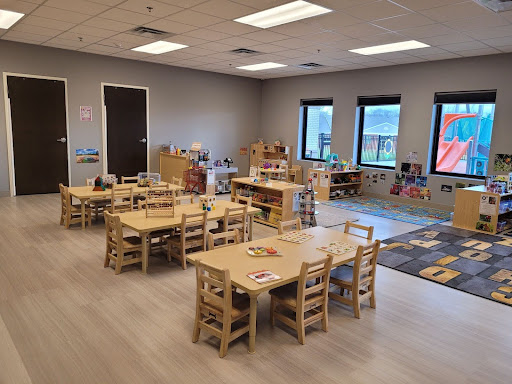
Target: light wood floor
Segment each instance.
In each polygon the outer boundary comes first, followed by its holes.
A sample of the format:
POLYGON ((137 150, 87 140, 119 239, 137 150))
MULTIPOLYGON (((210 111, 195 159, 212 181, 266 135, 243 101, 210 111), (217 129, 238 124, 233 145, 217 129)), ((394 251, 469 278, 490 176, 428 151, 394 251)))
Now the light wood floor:
MULTIPOLYGON (((127 267, 121 275, 115 277, 113 269, 103 269, 104 229, 102 223, 84 231, 76 227, 68 231, 58 225, 59 203, 57 195, 0 198, 0 383, 238 383, 300 383, 316 381, 324 383, 510 383, 512 375, 512 308, 379 266, 377 278, 377 310, 363 307, 361 320, 355 319, 349 309, 337 303, 329 304, 329 332, 325 333, 315 326, 308 328, 304 347, 298 344, 295 334, 280 326, 273 328, 269 325, 269 296, 263 294, 259 302, 256 355, 247 354, 247 337, 242 337, 231 345, 226 358, 218 359, 218 341, 203 335, 197 345, 191 342, 194 307, 194 267, 184 271, 175 263, 168 264, 163 258, 151 257, 149 273, 144 277, 136 267, 127 267)), ((419 228, 413 225, 351 212, 350 216, 359 217, 362 224, 376 225, 376 238, 383 238, 419 228)), ((255 237, 259 238, 274 234, 275 230, 256 224, 255 237)), ((321 212, 341 213, 336 208, 320 206, 321 212)))

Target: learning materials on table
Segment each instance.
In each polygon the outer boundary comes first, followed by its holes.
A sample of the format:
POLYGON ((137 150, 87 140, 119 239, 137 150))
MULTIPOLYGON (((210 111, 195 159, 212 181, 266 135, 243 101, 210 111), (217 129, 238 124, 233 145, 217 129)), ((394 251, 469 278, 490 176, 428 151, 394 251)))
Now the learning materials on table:
POLYGON ((281 240, 299 244, 309 240, 315 236, 310 234, 309 234, 298 231, 292 231, 284 234, 278 237, 279 240, 281 240))
POLYGON ((262 271, 258 271, 250 273, 247 276, 252 279, 261 284, 264 283, 272 281, 281 279, 281 277, 275 274, 268 270, 260 270, 262 271))
POLYGON ((282 253, 277 250, 276 248, 272 247, 250 247, 247 249, 247 253, 251 256, 282 256, 282 253))
POLYGON ((357 249, 357 246, 346 243, 341 241, 336 241, 338 242, 333 242, 326 246, 319 247, 318 249, 323 251, 337 255, 339 255, 353 251, 357 249))

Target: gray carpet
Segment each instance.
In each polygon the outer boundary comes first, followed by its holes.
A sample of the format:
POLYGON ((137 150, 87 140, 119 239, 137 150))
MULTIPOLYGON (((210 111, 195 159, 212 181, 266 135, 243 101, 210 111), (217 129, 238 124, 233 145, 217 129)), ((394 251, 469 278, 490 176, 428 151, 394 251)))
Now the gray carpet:
POLYGON ((512 306, 512 239, 465 230, 439 224, 428 227, 382 241, 389 246, 379 253, 378 263, 396 270, 420 277, 466 292, 512 306))

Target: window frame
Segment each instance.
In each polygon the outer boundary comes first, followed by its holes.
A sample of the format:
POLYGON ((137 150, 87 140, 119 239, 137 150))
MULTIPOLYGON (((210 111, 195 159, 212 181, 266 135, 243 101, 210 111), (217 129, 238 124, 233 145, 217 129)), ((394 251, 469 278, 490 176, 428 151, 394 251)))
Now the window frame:
POLYGON ((401 105, 401 94, 397 94, 393 95, 367 96, 359 96, 357 100, 357 107, 359 110, 359 121, 357 143, 357 164, 363 167, 390 170, 396 170, 396 159, 395 162, 395 166, 390 166, 371 164, 364 164, 361 162, 362 148, 364 125, 365 111, 365 107, 370 106, 401 105))
MULTIPOLYGON (((330 98, 308 99, 300 99, 300 106, 302 114, 302 124, 301 128, 302 132, 301 155, 301 161, 308 161, 325 162, 325 159, 315 158, 306 158, 305 153, 306 155, 307 130, 307 115, 308 107, 313 106, 329 106, 333 107, 333 113, 334 111, 333 99, 331 96, 330 98)), ((331 139, 332 137, 332 125, 331 127, 331 139)))
MULTIPOLYGON (((432 134, 432 145, 431 149, 429 173, 433 175, 480 180, 485 180, 486 176, 464 174, 458 173, 437 171, 437 159, 439 144, 439 135, 441 128, 441 121, 443 105, 450 104, 496 104, 496 98, 497 90, 488 90, 486 91, 471 91, 449 92, 439 92, 434 94, 434 122, 432 134)), ((487 167, 487 174, 489 170, 487 167)))

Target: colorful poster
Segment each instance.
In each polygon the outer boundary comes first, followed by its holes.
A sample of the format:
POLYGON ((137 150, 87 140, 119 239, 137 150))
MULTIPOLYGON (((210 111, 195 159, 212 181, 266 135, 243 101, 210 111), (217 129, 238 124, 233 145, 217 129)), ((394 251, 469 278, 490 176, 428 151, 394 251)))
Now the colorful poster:
POLYGON ((80 106, 80 121, 84 121, 91 122, 92 120, 92 106, 80 106))
POLYGON ((400 173, 396 173, 395 176, 395 184, 401 185, 405 185, 405 174, 400 173))
POLYGON ((420 197, 420 188, 418 187, 410 187, 410 197, 412 198, 419 199, 420 197))
POLYGON ((493 216, 497 214, 497 210, 496 197, 492 195, 488 194, 483 194, 480 196, 479 213, 481 215, 489 215, 493 216))
POLYGON ((452 186, 448 185, 442 185, 441 187, 441 191, 444 192, 450 192, 451 194, 452 190, 452 186))
POLYGON ((410 173, 418 176, 422 175, 422 164, 412 164, 410 173))
POLYGON ((405 180, 405 185, 408 186, 412 186, 416 185, 416 176, 407 174, 405 180))
POLYGON ((427 188, 421 188, 420 191, 420 199, 427 200, 431 200, 431 189, 427 188))
POLYGON ((396 195, 398 196, 400 192, 400 185, 394 184, 392 184, 390 190, 390 194, 392 195, 396 195))
POLYGON ((411 164, 409 163, 401 163, 401 172, 406 174, 410 173, 411 168, 411 164))
POLYGON ((380 176, 380 180, 386 180, 386 174, 385 173, 381 173, 380 176))
POLYGON ((400 191, 399 193, 401 197, 409 197, 410 195, 410 187, 408 186, 400 186, 400 191))
POLYGON ((508 172, 512 172, 512 154, 497 154, 495 155, 494 166, 494 171, 508 172))
POLYGON ((427 183, 427 177, 425 176, 417 176, 416 179, 416 187, 421 187, 419 188, 426 187, 427 183))
POLYGON ((416 163, 418 159, 418 153, 416 152, 409 152, 406 157, 406 161, 409 163, 416 163))
POLYGON ((99 150, 97 149, 76 149, 76 162, 79 163, 95 163, 99 162, 99 150))
POLYGON ((456 190, 458 188, 466 188, 466 184, 461 182, 456 182, 455 186, 456 190))

